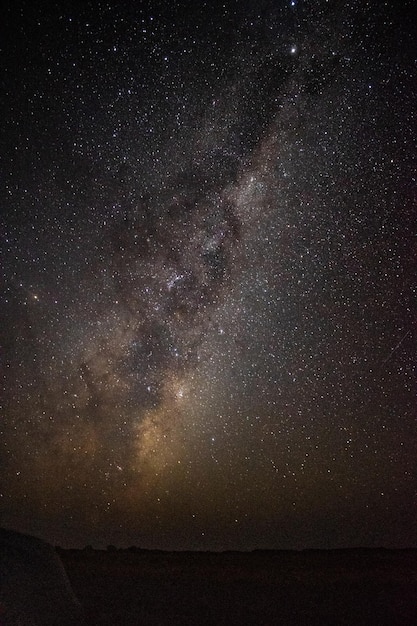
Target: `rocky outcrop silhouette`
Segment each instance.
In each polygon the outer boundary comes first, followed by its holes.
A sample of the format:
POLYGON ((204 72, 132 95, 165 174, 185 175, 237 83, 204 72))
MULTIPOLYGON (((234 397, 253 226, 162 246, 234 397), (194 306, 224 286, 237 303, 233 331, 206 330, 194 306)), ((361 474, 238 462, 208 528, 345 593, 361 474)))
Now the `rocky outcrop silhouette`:
POLYGON ((0 626, 72 626, 84 624, 81 606, 74 594, 62 563, 53 546, 37 538, 6 529, 0 529, 0 626))

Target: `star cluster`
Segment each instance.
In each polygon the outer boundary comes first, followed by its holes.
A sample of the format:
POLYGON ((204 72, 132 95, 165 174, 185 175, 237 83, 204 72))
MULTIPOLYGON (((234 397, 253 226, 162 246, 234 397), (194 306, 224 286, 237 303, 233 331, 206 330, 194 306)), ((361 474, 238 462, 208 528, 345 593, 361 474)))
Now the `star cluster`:
POLYGON ((415 546, 416 484, 416 142, 415 98, 417 65, 408 2, 398 15, 385 4, 369 2, 255 2, 45 4, 37 8, 24 1, 8 8, 2 51, 1 257, 2 273, 0 336, 2 357, 1 432, 3 523, 67 545, 142 545, 146 547, 209 549, 272 547, 334 547, 350 545, 415 546))

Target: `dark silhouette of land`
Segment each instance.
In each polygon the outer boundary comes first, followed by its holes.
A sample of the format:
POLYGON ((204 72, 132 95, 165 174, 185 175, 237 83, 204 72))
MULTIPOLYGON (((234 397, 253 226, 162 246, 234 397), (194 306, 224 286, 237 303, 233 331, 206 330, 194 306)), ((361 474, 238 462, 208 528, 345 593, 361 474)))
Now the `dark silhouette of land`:
POLYGON ((132 548, 121 551, 111 546, 106 550, 58 550, 74 590, 85 610, 88 625, 167 626, 235 625, 360 626, 412 626, 417 624, 417 550, 360 549, 320 551, 268 551, 211 553, 197 552, 161 552, 132 548))
POLYGON ((0 626, 83 626, 83 610, 74 594, 62 563, 53 546, 35 537, 5 529, 0 529, 0 626))

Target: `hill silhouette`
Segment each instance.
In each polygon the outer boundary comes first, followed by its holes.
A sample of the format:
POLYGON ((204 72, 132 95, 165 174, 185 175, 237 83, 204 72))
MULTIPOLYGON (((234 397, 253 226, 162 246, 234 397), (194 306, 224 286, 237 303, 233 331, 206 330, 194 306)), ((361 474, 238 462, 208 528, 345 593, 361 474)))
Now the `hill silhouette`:
POLYGON ((0 624, 6 626, 71 626, 83 624, 81 607, 72 590, 63 565, 53 546, 37 538, 10 530, 0 529, 0 624))

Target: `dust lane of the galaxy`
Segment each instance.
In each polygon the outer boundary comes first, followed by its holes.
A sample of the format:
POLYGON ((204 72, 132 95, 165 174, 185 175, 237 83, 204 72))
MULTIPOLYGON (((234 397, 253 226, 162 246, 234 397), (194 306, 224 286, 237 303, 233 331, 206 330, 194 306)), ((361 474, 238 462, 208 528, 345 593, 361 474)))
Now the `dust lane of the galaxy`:
POLYGON ((107 545, 170 549, 334 548, 344 546, 415 546, 417 413, 416 392, 416 117, 417 55, 411 5, 366 1, 148 2, 10 2, 4 16, 1 49, 2 92, 1 207, 1 512, 2 524, 66 546, 107 545))

